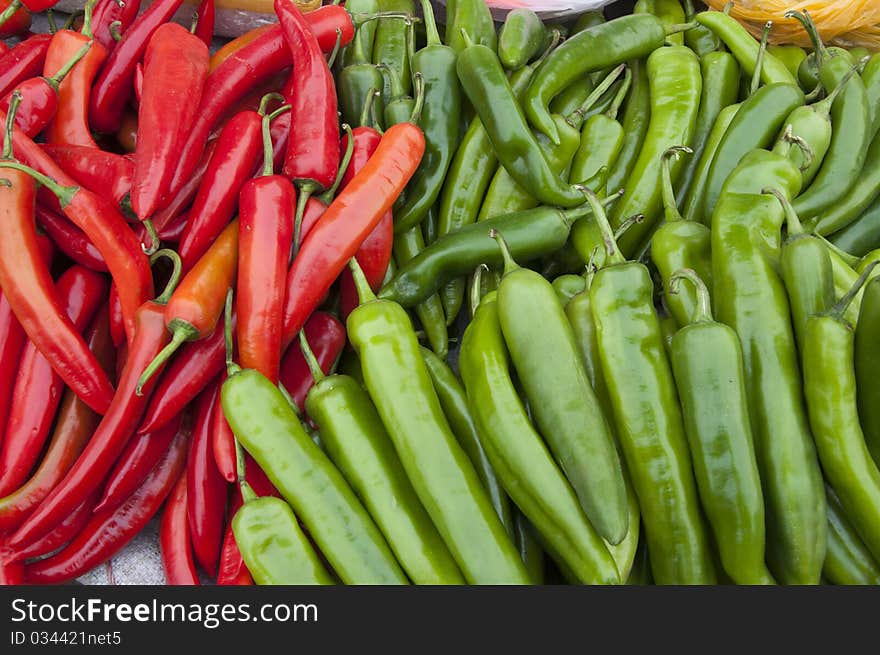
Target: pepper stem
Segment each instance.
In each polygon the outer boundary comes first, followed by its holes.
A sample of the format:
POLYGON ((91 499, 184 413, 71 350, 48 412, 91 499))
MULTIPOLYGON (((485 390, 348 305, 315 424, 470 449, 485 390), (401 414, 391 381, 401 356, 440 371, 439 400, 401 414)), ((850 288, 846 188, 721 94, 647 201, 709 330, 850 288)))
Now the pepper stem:
POLYGON ((286 98, 281 93, 275 92, 271 92, 262 96, 257 113, 262 116, 268 113, 268 104, 273 100, 279 100, 282 104, 286 102, 286 98))
POLYGON ((57 92, 61 83, 67 75, 75 66, 89 51, 94 41, 90 40, 80 48, 69 61, 64 64, 52 77, 44 78, 49 85, 57 92))
POLYGON ((769 35, 772 28, 773 22, 769 20, 765 23, 762 33, 762 36, 755 64, 755 68, 750 85, 750 95, 753 95, 760 87, 764 61, 769 39, 769 35))
POLYGON ((550 42, 547 47, 535 61, 530 64, 531 68, 536 69, 541 65, 546 58, 558 45, 562 39, 562 35, 559 28, 553 28, 551 32, 550 42))
POLYGON ((92 25, 92 18, 97 0, 87 0, 84 6, 84 15, 83 24, 80 32, 91 40, 93 38, 92 25))
POLYGON ((470 47, 476 44, 475 43, 467 32, 465 28, 460 28, 460 32, 465 43, 465 47, 470 47))
MULTIPOLYGON (((22 164, 16 161, 1 161, 0 167, 10 168, 24 172, 32 177, 46 188, 58 198, 63 210, 72 201, 74 195, 79 191, 80 187, 73 186, 69 187, 60 185, 56 181, 28 166, 22 164)), ((11 138, 7 132, 6 142, 11 144, 11 138)))
POLYGON ((628 94, 631 87, 632 79, 632 70, 627 66, 624 75, 624 79, 620 88, 617 92, 609 108, 604 114, 609 118, 616 119, 620 109, 628 94))
MULTIPOLYGON (((280 114, 291 110, 291 105, 287 104, 270 113, 264 113, 261 122, 264 156, 262 176, 270 176, 274 174, 274 151, 271 136, 271 121, 280 114)), ((263 110, 262 102, 260 109, 263 110)))
MULTIPOLYGON (((581 206, 566 210, 560 210, 566 221, 573 222, 592 213, 592 206, 587 199, 581 206)), ((600 204, 604 207, 610 206, 624 194, 624 189, 621 189, 616 192, 605 197, 600 200, 600 204)), ((592 189, 586 185, 580 184, 575 186, 583 191, 592 189)))
POLYGON ((633 225, 644 223, 644 214, 636 214, 625 219, 615 231, 614 234, 615 240, 619 240, 633 225))
POLYGON ((866 57, 855 64, 843 77, 835 88, 823 100, 812 105, 812 109, 818 113, 828 115, 830 113, 833 103, 853 76, 860 71, 861 67, 869 58, 866 57))
POLYGON ((504 263, 503 275, 505 276, 520 268, 518 264, 515 261, 510 251, 509 245, 499 230, 493 228, 488 231, 488 236, 497 242, 501 251, 504 263))
POLYGON ((150 239, 150 246, 145 246, 142 242, 141 248, 146 255, 152 255, 158 249, 161 242, 160 238, 154 224, 151 219, 145 219, 142 223, 147 235, 150 239))
POLYGON ((815 153, 806 140, 799 136, 794 135, 792 125, 789 124, 782 136, 782 140, 792 146, 796 146, 801 150, 804 160, 800 167, 800 171, 807 171, 812 165, 815 158, 815 153))
POLYGON ((354 139, 351 127, 347 124, 343 122, 342 127, 347 137, 346 144, 346 148, 337 171, 336 177, 333 183, 324 193, 319 196, 319 200, 325 205, 329 205, 332 201, 350 164, 353 153, 354 139))
POLYGON ((244 450, 237 438, 234 438, 236 457, 236 473, 242 499, 244 503, 250 502, 257 499, 258 496, 246 480, 246 459, 244 454, 244 450))
POLYGON ((870 263, 864 270, 852 286, 840 300, 827 313, 837 319, 841 319, 847 310, 851 302, 870 278, 873 270, 880 263, 880 259, 870 263))
POLYGON ((626 64, 621 64, 612 70, 592 92, 588 96, 583 103, 568 115, 565 119, 568 124, 573 128, 578 129, 583 121, 586 114, 595 104, 604 95, 626 68, 626 64))
POLYGON ((308 182, 298 185, 298 192, 296 210, 294 221, 294 230, 292 248, 292 255, 295 259, 299 251, 303 218, 308 201, 311 197, 314 190, 316 190, 314 184, 308 182))
POLYGON ((700 25, 696 22, 687 22, 685 23, 669 25, 666 29, 666 36, 670 36, 676 34, 685 32, 695 28, 700 25))
POLYGON ((380 91, 374 87, 371 87, 367 94, 359 120, 359 124, 362 126, 366 126, 370 125, 376 98, 381 95, 380 91))
POLYGON ((595 275, 598 270, 598 266, 597 263, 601 248, 599 246, 595 246, 591 251, 583 276, 585 283, 585 291, 590 289, 595 275))
POLYGON ((684 8, 686 21, 692 22, 696 13, 692 0, 684 0, 683 4, 684 8))
POLYGON ((232 328, 233 289, 230 287, 227 292, 224 308, 224 332, 225 360, 227 371, 227 375, 231 376, 239 372, 242 369, 233 361, 234 351, 234 346, 232 328))
POLYGON ((122 37, 121 33, 119 31, 122 25, 121 21, 117 20, 110 23, 108 27, 111 37, 116 42, 121 41, 122 37))
POLYGON ((182 273, 182 263, 179 255, 172 249, 165 248, 158 250, 150 256, 150 262, 152 266, 158 259, 165 258, 171 260, 173 267, 172 272, 161 294, 153 300, 158 304, 167 304, 168 301, 179 283, 182 273))
POLYGON ((14 160, 13 137, 17 112, 23 96, 19 90, 15 90, 11 96, 6 118, 4 133, 4 143, 2 157, 5 160, 14 160))
POLYGON ((488 266, 483 263, 476 268, 472 276, 470 287, 470 303, 471 317, 473 317, 482 299, 482 276, 484 272, 488 272, 489 270, 488 266))
POLYGON ((368 302, 376 300, 376 297, 370 286, 356 257, 352 257, 349 261, 349 267, 352 273, 353 279, 356 289, 360 306, 368 302))
POLYGON ((356 65, 371 64, 366 54, 362 40, 362 34, 360 29, 349 46, 351 49, 351 64, 356 65))
POLYGON ((611 226, 608 220, 607 215, 601 202, 597 195, 590 189, 583 187, 582 190, 585 195, 592 209, 593 214, 601 233, 606 252, 605 266, 625 263, 626 259, 619 249, 611 226))
POLYGON ((777 198, 785 213, 785 219, 789 236, 804 234, 804 230, 798 216, 791 203, 781 190, 774 188, 763 188, 761 194, 771 194, 777 198))
POLYGON ((686 146, 672 146, 663 153, 661 160, 661 173, 662 183, 661 187, 665 218, 666 222, 672 222, 684 219, 678 209, 672 179, 671 168, 673 159, 678 159, 681 153, 693 154, 693 150, 686 146))
POLYGON ((425 96, 424 82, 421 72, 414 73, 413 79, 415 88, 415 104, 409 122, 417 125, 421 118, 421 114, 424 106, 425 96))
MULTIPOLYGON (((46 10, 46 16, 48 24, 50 34, 54 35, 58 30, 54 15, 54 12, 51 8, 46 10)), ((0 26, 4 21, 5 20, 0 20, 0 26)))
POLYGON ((789 10, 783 16, 788 19, 794 19, 801 23, 813 45, 818 67, 828 56, 827 50, 823 42, 816 26, 808 10, 802 12, 795 10, 789 10))
POLYGON ((426 46, 443 45, 442 41, 440 38, 432 5, 430 0, 420 0, 426 33, 426 46))
POLYGON ((190 341, 198 337, 198 332, 194 327, 187 323, 174 319, 167 325, 172 333, 171 341, 162 349, 148 365, 138 379, 136 387, 136 396, 142 396, 142 390, 145 385, 176 352, 185 342, 190 341))
POLYGON ((328 68, 332 68, 334 64, 339 52, 341 47, 342 31, 340 28, 336 28, 336 40, 332 51, 327 61, 328 68))
POLYGON ((316 357, 309 344, 306 336, 304 330, 299 331, 299 340, 301 349, 312 377, 315 383, 316 384, 326 377, 316 357))
POLYGON ((679 293, 680 282, 685 279, 694 285, 697 295, 697 302, 692 319, 692 323, 705 322, 710 322, 714 321, 711 309, 711 301, 709 291, 705 283, 693 269, 687 268, 676 270, 669 279, 668 293, 675 294, 679 293))
POLYGON ((0 14, 0 26, 1 26, 13 17, 18 11, 22 7, 22 3, 18 0, 13 0, 0 14))

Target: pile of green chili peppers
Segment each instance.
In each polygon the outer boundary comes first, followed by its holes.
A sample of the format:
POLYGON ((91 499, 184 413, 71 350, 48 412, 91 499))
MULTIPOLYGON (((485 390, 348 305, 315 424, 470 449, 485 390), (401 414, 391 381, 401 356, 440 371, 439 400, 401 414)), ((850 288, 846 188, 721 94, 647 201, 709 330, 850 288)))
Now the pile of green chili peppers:
POLYGON ((811 35, 813 49, 769 45, 772 24, 758 41, 725 12, 697 11, 689 0, 638 0, 632 13, 609 21, 597 11, 567 23, 545 23, 529 9, 515 9, 496 25, 483 0, 448 0, 444 24, 436 25, 428 0, 357 0, 357 11, 383 16, 359 25, 355 39, 334 63, 340 102, 348 120, 380 131, 410 117, 414 93, 425 93, 419 123, 427 139, 424 160, 394 209, 394 264, 378 292, 370 288, 355 259, 350 266, 361 304, 347 316, 348 347, 337 372, 323 373, 303 336, 300 344, 315 380, 301 416, 282 388, 230 361, 221 404, 238 443, 263 468, 282 498, 257 498, 242 479, 244 503, 232 526, 243 558, 260 584, 879 584, 880 580, 880 278, 880 94, 880 54, 823 45, 809 14, 791 13, 811 35))

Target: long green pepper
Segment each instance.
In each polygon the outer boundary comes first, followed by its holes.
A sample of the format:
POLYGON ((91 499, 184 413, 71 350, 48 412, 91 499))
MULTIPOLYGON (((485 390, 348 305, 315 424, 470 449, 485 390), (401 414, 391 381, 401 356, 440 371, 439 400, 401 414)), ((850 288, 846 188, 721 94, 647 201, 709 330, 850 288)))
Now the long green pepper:
POLYGON ((632 73, 632 82, 621 122, 623 129, 623 140, 616 161, 609 167, 606 194, 615 193, 626 185, 640 151, 642 143, 646 135, 650 118, 651 99, 646 64, 645 60, 635 60, 628 63, 628 68, 632 73))

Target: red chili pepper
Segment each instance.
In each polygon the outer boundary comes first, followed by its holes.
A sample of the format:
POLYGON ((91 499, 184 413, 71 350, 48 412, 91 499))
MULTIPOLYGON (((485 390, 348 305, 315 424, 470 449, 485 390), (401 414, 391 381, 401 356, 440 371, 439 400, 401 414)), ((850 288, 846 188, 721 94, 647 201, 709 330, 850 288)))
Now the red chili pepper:
POLYGON ((137 113, 129 109, 124 112, 120 127, 115 134, 116 140, 120 147, 127 153, 133 153, 136 147, 137 123, 137 113))
MULTIPOLYGON (((384 279, 392 253, 393 237, 393 215, 389 210, 361 245, 355 256, 369 284, 374 291, 378 291, 384 279)), ((380 132, 370 127, 359 127, 353 130, 354 149, 350 163, 342 178, 342 189, 348 184, 357 172, 361 170, 375 151, 381 139, 380 132)), ((343 320, 360 304, 350 269, 346 268, 342 272, 340 280, 340 307, 343 320)), ((348 137, 343 136, 343 148, 348 137)))
MULTIPOLYGON (((346 343, 346 331, 342 323, 331 314, 316 310, 307 320, 303 329, 307 339, 323 371, 328 374, 344 348, 346 343)), ((315 383, 301 348, 293 347, 287 350, 281 362, 280 381, 300 411, 304 413, 306 396, 315 383)))
POLYGON ((366 238, 389 211, 418 166, 424 151, 425 141, 421 129, 413 123, 405 122, 393 126, 386 131, 372 157, 333 201, 304 241, 289 271, 285 307, 284 346, 289 344, 366 238))
POLYGON ((58 2, 58 0, 21 0, 21 3, 32 13, 37 13, 42 12, 55 6, 58 2))
MULTIPOLYGON (((22 352, 27 340, 24 330, 15 315, 8 301, 0 289, 0 371, 5 372, 0 378, 0 445, 3 441, 12 398, 12 394, 22 352)), ((53 246, 51 241, 41 234, 38 238, 38 247, 42 261, 49 267, 53 256, 53 246)))
POLYGON ((232 117, 223 127, 189 213, 189 220, 185 228, 178 250, 185 270, 189 270, 205 252, 216 237, 229 222, 234 214, 237 206, 239 191, 247 179, 252 176, 262 150, 261 117, 257 111, 243 111, 232 117))
POLYGON ((231 223, 224 229, 205 254, 183 278, 165 308, 166 325, 171 334, 171 340, 144 369, 138 384, 137 392, 179 348, 184 342, 202 339, 214 332, 223 310, 228 289, 232 285, 237 267, 238 249, 238 220, 231 223))
POLYGON ((111 335, 114 345, 119 349, 125 342, 126 335, 125 332, 124 315, 123 317, 121 302, 117 293, 115 284, 111 284, 109 298, 111 335))
POLYGON ((101 254, 81 230, 64 218, 53 211, 37 203, 36 210, 36 219, 38 224, 59 247, 59 250, 76 263, 98 272, 107 272, 107 267, 101 254))
POLYGON ((167 23, 157 29, 150 41, 145 54, 143 90, 139 108, 137 144, 135 154, 135 168, 131 194, 131 204, 136 215, 143 221, 153 216, 168 193, 176 164, 179 160, 182 148, 195 116, 208 70, 209 52, 205 44, 178 23, 167 23))
POLYGON ((188 213, 184 212, 173 219, 160 230, 157 232, 161 241, 165 241, 179 243, 183 235, 184 230, 188 221, 188 213))
POLYGON ((0 586, 4 586, 21 585, 25 584, 24 571, 24 566, 22 560, 13 558, 16 556, 4 550, 0 551, 0 586))
POLYGON ((68 386, 94 410, 100 413, 107 411, 114 394, 113 386, 75 327, 64 311, 48 269, 40 254, 34 222, 35 200, 35 183, 28 174, 9 168, 12 162, 0 162, 0 179, 8 180, 9 187, 0 181, 0 222, 3 226, 3 237, 0 241, 0 287, 27 335, 68 386))
POLYGON ((301 12, 291 0, 275 0, 274 7, 291 53, 293 68, 283 93, 291 107, 291 123, 297 131, 289 141, 284 166, 284 174, 294 182, 298 192, 298 202, 295 220, 294 237, 297 249, 305 205, 309 197, 327 190, 333 183, 338 172, 340 153, 337 97, 332 73, 313 33, 301 12))
MULTIPOLYGON (((43 449, 61 399, 65 383, 31 342, 24 346, 13 393, 13 400, 5 430, 5 436, 0 453, 0 496, 5 496, 18 488, 27 478, 43 449)), ((84 331, 100 305, 106 297, 108 288, 106 278, 100 274, 75 264, 61 276, 56 285, 56 291, 63 304, 64 310, 77 331, 84 331)))
POLYGON ((214 0, 201 0, 196 12, 196 21, 193 33, 208 47, 212 45, 215 20, 215 4, 214 0))
MULTIPOLYGON (((93 193, 82 187, 72 186, 61 186, 50 178, 31 170, 30 175, 34 176, 47 189, 59 198, 65 216, 84 232, 101 253, 116 284, 125 318, 126 332, 129 341, 133 338, 136 313, 141 304, 153 295, 153 281, 148 259, 142 249, 141 244, 113 203, 102 195, 93 193)), ((19 164, 0 162, 0 168, 22 168, 19 164)), ((37 149, 44 156, 43 150, 37 149)))
MULTIPOLYGON (((168 334, 164 322, 165 302, 176 279, 173 274, 168 289, 157 299, 143 304, 136 314, 137 327, 134 340, 130 343, 126 363, 119 380, 117 393, 92 438, 75 464, 52 493, 12 536, 9 543, 14 547, 20 548, 34 541, 51 530, 103 480, 137 428, 153 386, 151 381, 141 390, 141 395, 135 393, 140 372, 161 350, 168 341, 168 334)), ((175 259, 176 254, 168 253, 175 259)), ((179 267, 179 259, 174 266, 179 267)))
MULTIPOLYGON (((131 190, 134 168, 134 163, 131 157, 93 148, 71 145, 40 144, 42 148, 60 168, 64 170, 75 182, 92 192, 108 196, 118 205, 131 190)), ((39 194, 41 201, 47 194, 39 194)))
POLYGON ((31 15, 19 0, 0 0, 0 39, 21 34, 29 30, 31 23, 31 15))
POLYGON ((93 492, 60 523, 50 532, 32 544, 16 551, 16 555, 23 560, 42 556, 57 550, 72 540, 76 535, 80 534, 91 518, 97 493, 93 492))
POLYGON ((140 0, 97 0, 92 20, 92 28, 95 40, 102 44, 109 54, 115 49, 117 42, 113 35, 113 30, 119 35, 124 34, 137 16, 140 8, 140 0))
POLYGON ((120 127, 126 103, 132 91, 135 66, 143 57, 151 38, 158 28, 170 20, 182 4, 182 0, 156 0, 131 24, 109 56, 100 74, 95 81, 90 98, 89 117, 91 127, 100 132, 116 132, 120 127))
MULTIPOLYGON (((212 439, 212 449, 215 465, 221 476, 228 482, 235 482, 237 478, 235 437, 223 412, 221 403, 215 403, 211 429, 212 439)), ((225 370, 220 376, 221 384, 226 378, 225 370)))
MULTIPOLYGON (((273 170, 278 171, 282 168, 286 155, 289 140, 291 121, 290 112, 285 112, 276 117, 272 122, 270 128, 273 147, 273 170)), ((303 220, 305 222, 305 215, 303 220)))
POLYGON ((212 139, 207 145, 198 166, 193 172, 191 177, 175 194, 172 200, 154 216, 153 221, 154 226, 161 235, 166 228, 179 219, 181 214, 189 207, 201 187, 209 165, 218 144, 218 139, 212 139))
POLYGON ((238 314, 237 344, 241 367, 256 369, 273 382, 277 383, 281 352, 282 311, 284 306, 285 282, 294 231, 293 207, 296 201, 294 188, 286 177, 273 174, 272 149, 269 128, 270 116, 263 117, 264 159, 263 175, 245 183, 239 195, 239 268, 236 301, 238 314))
POLYGON ((139 107, 142 97, 144 77, 144 67, 142 63, 138 62, 135 67, 133 82, 133 87, 136 105, 139 107))
MULTIPOLYGON (((192 127, 172 184, 172 190, 179 188, 188 179, 200 156, 211 130, 228 109, 260 83, 291 65, 291 53, 284 40, 280 26, 274 25, 251 42, 230 56, 212 71, 206 82, 196 120, 192 127)), ((353 39, 354 29, 350 15, 342 6, 328 5, 307 14, 306 18, 317 38, 322 50, 329 53, 337 43, 337 30, 341 30, 340 47, 345 45, 353 39)))
MULTIPOLYGON (((13 493, 0 500, 0 533, 16 528, 43 500, 60 481, 71 467, 96 428, 100 418, 68 389, 62 399, 52 437, 38 468, 28 481, 13 493)), ((98 358, 105 371, 111 372, 115 367, 115 351, 109 333, 109 313, 106 305, 97 314, 88 330, 87 339, 90 348, 98 358)))
POLYGON ((187 510, 189 494, 187 487, 187 475, 184 471, 179 477, 164 507, 159 532, 159 543, 165 576, 166 584, 178 586, 183 585, 191 586, 200 584, 193 557, 187 510))
POLYGON ((47 78, 56 75, 75 54, 86 44, 91 42, 91 46, 81 61, 77 63, 58 88, 58 101, 57 110, 46 131, 46 140, 50 143, 79 145, 98 148, 89 128, 89 100, 93 82, 107 57, 107 50, 100 44, 92 40, 91 23, 92 11, 94 4, 93 0, 85 4, 86 11, 82 31, 60 30, 54 34, 48 50, 42 74, 47 78))
POLYGON ((14 48, 0 57, 0 96, 5 96, 23 81, 41 75, 49 45, 53 36, 49 34, 35 34, 22 42, 14 48))
POLYGON ((140 532, 158 511, 183 471, 186 455, 188 436, 187 432, 179 432, 169 449, 138 490, 119 508, 94 514, 79 534, 60 553, 26 566, 25 570, 26 580, 33 584, 47 584, 63 582, 77 577, 108 560, 118 552, 140 532))
POLYGON ((8 52, 9 52, 10 48, 4 41, 0 40, 0 57, 8 52))
POLYGON ((212 578, 216 575, 222 540, 227 494, 226 482, 217 470, 213 457, 211 430, 215 409, 219 402, 219 379, 198 398, 195 413, 196 419, 188 457, 186 474, 187 482, 187 522, 196 560, 212 578))
POLYGON ((180 429, 188 429, 183 423, 181 414, 158 431, 148 434, 135 436, 130 439, 104 484, 102 495, 95 508, 95 512, 118 507, 142 484, 148 474, 167 450, 171 442, 180 429))
MULTIPOLYGON (((184 409, 213 379, 225 369, 225 354, 224 321, 222 317, 217 327, 211 335, 199 341, 186 344, 170 364, 156 388, 138 433, 143 434, 156 431, 184 409)), ((233 315, 233 332, 235 329, 235 315, 233 315)))

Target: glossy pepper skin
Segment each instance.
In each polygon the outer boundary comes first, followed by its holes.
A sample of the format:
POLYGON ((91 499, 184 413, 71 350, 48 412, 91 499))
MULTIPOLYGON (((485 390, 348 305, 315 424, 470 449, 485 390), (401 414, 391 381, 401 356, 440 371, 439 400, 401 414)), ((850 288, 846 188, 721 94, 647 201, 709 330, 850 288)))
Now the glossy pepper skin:
POLYGON ((111 24, 118 22, 113 28, 120 35, 124 33, 138 15, 141 4, 140 0, 125 0, 119 4, 114 0, 97 0, 92 20, 92 29, 95 39, 107 50, 108 54, 115 48, 117 42, 111 31, 111 24))
POLYGON ((711 313, 708 288, 692 269, 683 269, 673 274, 673 284, 679 284, 687 280, 697 287, 698 304, 690 322, 676 332, 672 340, 671 361, 702 506, 713 531, 725 572, 738 584, 774 584, 764 562, 765 532, 763 497, 754 448, 746 394, 742 353, 736 333, 729 327, 714 320, 711 313))
POLYGON ((828 237, 831 243, 844 251, 856 256, 863 256, 880 245, 880 220, 876 217, 880 216, 880 202, 875 201, 872 205, 867 208, 864 212, 845 228, 828 237))
MULTIPOLYGON (((567 185, 553 173, 532 132, 529 127, 496 54, 486 46, 474 44, 469 46, 459 54, 456 66, 462 87, 475 109, 487 133, 500 162, 508 171, 513 179, 541 203, 565 207, 572 207, 583 203, 583 194, 575 187, 567 185)), ((549 64, 549 56, 541 70, 549 64)), ((537 77, 532 78, 533 86, 537 77)))
POLYGON ((858 408, 860 422, 867 446, 874 462, 880 467, 880 406, 877 401, 880 397, 880 386, 876 383, 875 367, 880 360, 880 352, 876 345, 877 336, 880 331, 880 282, 871 281, 865 287, 855 333, 855 370, 857 378, 858 408))
POLYGON ((319 547, 345 584, 406 584, 407 580, 378 529, 341 474, 305 432, 282 392, 257 371, 232 369, 221 390, 221 397, 224 413, 237 439, 251 455, 302 520, 319 547))
POLYGON ((504 242, 500 242, 505 256, 504 273, 497 292, 497 307, 503 335, 519 379, 533 412, 536 424, 577 495, 580 504, 596 531, 611 544, 620 544, 628 530, 626 492, 621 465, 608 422, 591 386, 563 307, 550 283, 536 272, 516 266, 504 242), (534 321, 522 316, 521 307, 531 307, 541 319, 534 321))
POLYGON ((686 437, 672 373, 663 348, 659 323, 653 304, 653 285, 648 270, 643 265, 625 260, 616 246, 610 226, 599 206, 593 211, 601 228, 606 248, 606 264, 595 274, 590 290, 591 310, 596 329, 601 365, 612 406, 612 418, 641 508, 654 579, 659 584, 706 584, 715 582, 715 571, 709 551, 708 535, 702 520, 686 437), (633 380, 650 381, 633 390, 633 380))
POLYGON ((545 537, 545 546, 554 557, 565 565, 579 582, 614 584, 619 583, 620 577, 612 557, 601 538, 584 515, 574 491, 557 465, 542 439, 532 426, 510 376, 508 353, 502 333, 495 295, 494 291, 483 298, 464 336, 461 359, 462 375, 481 441, 496 473, 515 503, 545 537))
POLYGON ((804 361, 804 387, 812 431, 823 472, 830 486, 839 498, 841 506, 876 561, 880 555, 880 473, 868 449, 859 421, 857 406, 856 379, 853 363, 854 351, 854 329, 842 316, 847 304, 867 278, 869 271, 865 271, 850 291, 833 307, 825 312, 811 316, 807 322, 803 357, 804 361))
MULTIPOLYGON (((94 193, 107 194, 119 205, 131 190, 134 168, 134 164, 131 158, 106 151, 88 147, 73 145, 41 144, 39 145, 55 163, 77 183, 94 193)), ((46 198, 46 194, 40 193, 40 201, 46 198)))
POLYGON ((192 552, 187 517, 187 480, 185 474, 181 474, 174 487, 164 507, 159 529, 159 544, 166 584, 175 586, 200 584, 192 552))
POLYGON ((515 8, 507 13, 505 20, 498 34, 498 53, 500 61, 509 70, 515 71, 525 65, 540 52, 545 40, 545 27, 536 13, 529 8, 515 8))
MULTIPOLYGON (((428 342, 435 353, 443 359, 447 358, 449 345, 446 319, 441 300, 438 294, 434 293, 429 295, 413 308, 426 335, 428 342)), ((425 242, 421 226, 416 226, 407 231, 396 236, 394 240, 393 252, 396 265, 403 265, 419 255, 425 248, 425 242)))
POLYGON ((497 36, 493 18, 487 4, 479 0, 454 0, 446 5, 447 16, 446 35, 446 42, 459 54, 467 45, 466 40, 462 33, 462 29, 466 31, 473 42, 485 45, 493 50, 497 50, 497 36))
MULTIPOLYGON (((782 583, 817 584, 827 543, 821 475, 804 407, 795 340, 791 324, 790 308, 778 267, 783 210, 776 198, 756 194, 755 186, 775 186, 790 199, 801 185, 800 173, 789 161, 787 172, 775 174, 772 168, 745 162, 739 169, 741 184, 752 185, 752 194, 745 188, 722 194, 712 220, 713 280, 716 318, 736 330, 742 344, 750 414, 766 506, 768 541, 768 559, 775 577, 782 583)), ((730 183, 735 187, 737 172, 730 183)))
POLYGON ((17 85, 26 80, 41 74, 49 45, 52 39, 52 34, 36 34, 31 36, 14 48, 0 56, 0 97, 14 90, 17 85))
POLYGON ((454 560, 417 496, 402 466, 391 441, 367 393, 354 379, 344 375, 320 376, 317 367, 317 360, 313 360, 314 374, 319 379, 309 392, 306 402, 306 411, 319 429, 324 450, 348 481, 376 522, 408 577, 415 584, 464 584, 464 579, 454 560))
POLYGON ((354 270, 363 304, 349 315, 347 322, 349 338, 360 359, 366 387, 418 496, 454 557, 466 580, 472 584, 527 584, 529 579, 515 547, 503 527, 473 467, 452 433, 433 388, 408 316, 398 304, 385 300, 371 300, 369 288, 354 270))
POLYGON ((828 522, 828 544, 826 557, 823 566, 823 575, 835 585, 875 585, 880 583, 880 566, 865 546, 855 529, 847 518, 834 491, 826 485, 828 522))
POLYGON ((630 62, 629 67, 632 74, 631 86, 621 122, 623 129, 623 139, 618 157, 608 171, 607 194, 614 193, 625 185, 634 166, 646 134, 650 117, 651 98, 645 59, 637 59, 630 62))
POLYGON ((711 222, 711 214, 707 215, 703 214, 703 208, 710 171, 720 144, 723 140, 727 131, 739 111, 740 103, 725 106, 719 113, 714 122, 710 131, 703 144, 703 149, 693 173, 693 177, 686 197, 680 198, 683 203, 682 210, 683 217, 687 220, 698 221, 708 226, 711 222))
POLYGON ((440 41, 430 2, 422 0, 428 38, 426 47, 416 52, 411 59, 411 68, 414 75, 421 75, 424 86, 424 106, 417 121, 425 134, 426 148, 419 167, 408 185, 405 199, 401 206, 395 209, 394 218, 395 233, 400 234, 421 223, 439 196, 446 175, 458 145, 461 93, 456 73, 456 54, 454 50, 440 41))
MULTIPOLYGON (((409 50, 415 46, 411 42, 414 37, 411 33, 412 26, 409 21, 399 18, 382 18, 377 21, 373 42, 372 59, 374 64, 388 67, 383 86, 383 99, 386 106, 395 98, 393 89, 397 86, 400 95, 408 95, 412 89, 412 78, 409 65, 409 50)), ((394 12, 411 16, 415 14, 415 5, 413 0, 377 0, 375 9, 381 12, 394 12)))

